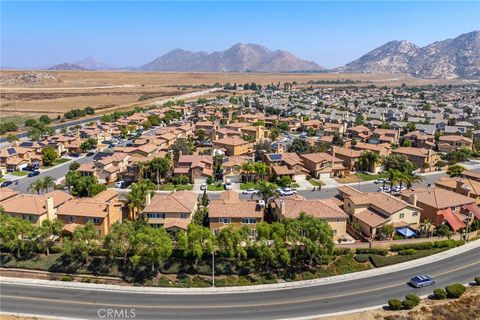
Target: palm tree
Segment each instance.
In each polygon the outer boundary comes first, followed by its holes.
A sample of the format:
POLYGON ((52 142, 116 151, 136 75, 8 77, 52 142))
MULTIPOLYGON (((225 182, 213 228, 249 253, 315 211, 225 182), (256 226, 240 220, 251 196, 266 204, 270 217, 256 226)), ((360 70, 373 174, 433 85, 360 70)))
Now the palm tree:
POLYGON ((424 220, 419 225, 420 233, 426 235, 428 238, 431 234, 433 225, 430 221, 431 220, 426 219, 424 220))
MULTIPOLYGON (((395 169, 390 169, 384 172, 379 176, 385 179, 389 180, 390 184, 390 188, 393 188, 393 185, 400 181, 401 176, 401 172, 395 169)), ((385 182, 384 180, 383 187, 385 187, 385 182)))
POLYGON ((404 182, 407 184, 407 188, 410 190, 413 184, 421 182, 424 178, 422 176, 415 174, 409 173, 404 176, 404 182))
POLYGON ((33 182, 32 182, 28 188, 28 190, 33 192, 37 192, 38 196, 40 193, 40 191, 44 189, 43 183, 42 179, 39 179, 33 182))
POLYGON ((359 167, 363 170, 373 172, 375 167, 375 164, 379 162, 380 157, 378 154, 371 151, 364 151, 359 159, 359 167))
POLYGON ((263 180, 264 176, 268 173, 268 167, 265 163, 261 162, 262 163, 258 162, 254 164, 253 167, 254 170, 257 175, 257 179, 260 178, 260 180, 263 180))
POLYGON ((48 190, 51 186, 53 189, 56 185, 55 180, 56 179, 51 176, 46 176, 42 178, 43 182, 43 187, 45 190, 45 192, 48 192, 48 190))
POLYGON ((248 161, 249 162, 242 163, 242 170, 246 175, 246 182, 249 182, 250 175, 253 170, 254 166, 254 164, 252 162, 248 161))

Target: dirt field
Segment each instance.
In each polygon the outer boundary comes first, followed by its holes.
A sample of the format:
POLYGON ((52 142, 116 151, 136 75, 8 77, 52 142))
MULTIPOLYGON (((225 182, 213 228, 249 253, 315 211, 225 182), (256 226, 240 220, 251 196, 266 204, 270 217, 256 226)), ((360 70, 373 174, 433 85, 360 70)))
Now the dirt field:
MULTIPOLYGON (((212 85, 216 83, 238 83, 253 82, 264 85, 271 83, 297 82, 297 87, 311 86, 306 83, 311 80, 329 80, 346 79, 362 81, 358 85, 400 85, 404 83, 412 85, 452 83, 451 81, 413 79, 404 75, 335 74, 312 73, 302 74, 291 73, 287 74, 239 73, 170 73, 148 72, 74 71, 36 71, 0 70, 0 111, 2 118, 9 116, 26 115, 34 117, 44 114, 55 116, 72 109, 90 106, 101 112, 110 112, 117 109, 122 109, 138 104, 147 104, 153 101, 191 92, 202 90, 201 85, 212 85), (143 95, 150 98, 143 101, 138 101, 143 95)), ((315 85, 315 87, 324 87, 333 85, 315 85)), ((452 82, 463 83, 459 79, 452 82)))
POLYGON ((394 311, 384 310, 380 309, 332 317, 321 318, 321 320, 476 320, 480 319, 480 305, 478 302, 480 298, 480 287, 477 286, 468 288, 466 293, 458 300, 423 300, 420 305, 411 310, 394 311))

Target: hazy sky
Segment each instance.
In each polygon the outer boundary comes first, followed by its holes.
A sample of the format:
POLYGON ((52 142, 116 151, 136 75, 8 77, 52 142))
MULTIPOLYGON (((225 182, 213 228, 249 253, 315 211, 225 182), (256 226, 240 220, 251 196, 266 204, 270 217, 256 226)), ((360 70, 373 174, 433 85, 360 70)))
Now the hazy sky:
POLYGON ((226 49, 238 42, 261 44, 273 50, 278 49, 289 51, 301 58, 314 61, 325 67, 334 67, 342 65, 391 40, 408 40, 420 46, 436 41, 454 37, 462 33, 480 29, 480 1, 464 2, 389 2, 230 2, 95 2, 8 2, 1 0, 1 67, 36 67, 80 60, 87 56, 119 66, 139 66, 175 48, 209 52, 226 49))

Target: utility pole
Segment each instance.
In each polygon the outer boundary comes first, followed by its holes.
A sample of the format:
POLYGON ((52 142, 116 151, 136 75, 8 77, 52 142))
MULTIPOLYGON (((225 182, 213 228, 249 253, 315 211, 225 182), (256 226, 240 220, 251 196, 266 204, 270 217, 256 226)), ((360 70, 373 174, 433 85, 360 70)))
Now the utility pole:
POLYGON ((212 287, 215 287, 215 264, 214 251, 211 252, 212 256, 212 287))

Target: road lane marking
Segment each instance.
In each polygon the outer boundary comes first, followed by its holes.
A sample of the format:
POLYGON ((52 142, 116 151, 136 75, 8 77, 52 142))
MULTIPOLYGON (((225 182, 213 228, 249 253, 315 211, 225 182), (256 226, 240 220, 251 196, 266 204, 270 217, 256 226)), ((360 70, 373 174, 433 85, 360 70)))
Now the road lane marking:
MULTIPOLYGON (((347 296, 351 296, 379 291, 400 286, 401 285, 406 285, 406 282, 402 281, 386 286, 346 293, 343 294, 331 295, 327 297, 321 296, 312 296, 311 298, 303 299, 292 299, 273 302, 268 303, 254 304, 221 305, 186 305, 177 306, 167 305, 142 305, 140 304, 134 305, 111 303, 90 302, 67 300, 59 300, 52 298, 24 297, 13 295, 1 295, 2 298, 9 298, 11 299, 50 302, 54 301, 58 303, 82 305, 95 305, 117 307, 151 308, 156 309, 207 309, 212 308, 216 309, 237 308, 243 308, 260 307, 280 305, 313 302, 318 302, 347 296)), ((460 270, 469 268, 480 263, 480 261, 475 261, 475 262, 455 268, 439 273, 435 273, 436 277, 447 274, 460 270)))

